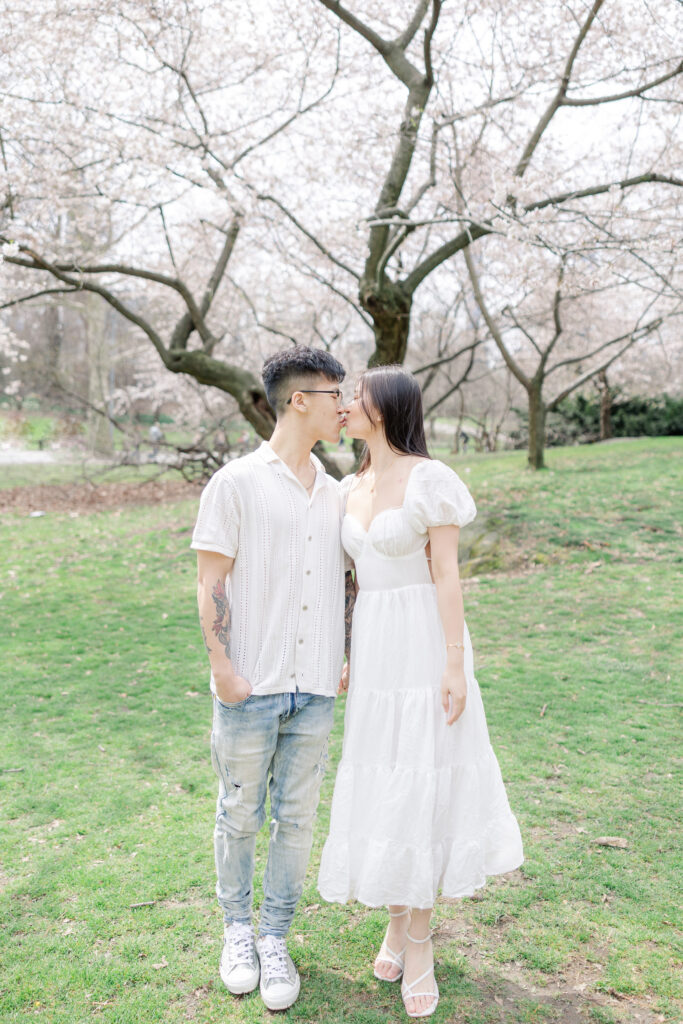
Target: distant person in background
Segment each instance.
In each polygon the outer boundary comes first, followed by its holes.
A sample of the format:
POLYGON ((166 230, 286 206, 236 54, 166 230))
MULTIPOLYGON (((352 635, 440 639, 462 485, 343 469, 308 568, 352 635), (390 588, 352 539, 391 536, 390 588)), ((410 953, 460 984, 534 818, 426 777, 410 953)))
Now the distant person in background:
POLYGON ((402 979, 401 993, 409 1017, 432 1015, 440 998, 433 968, 430 920, 437 893, 453 898, 470 895, 486 882, 486 876, 510 871, 523 863, 522 843, 489 738, 481 697, 474 674, 472 647, 464 616, 458 566, 459 529, 473 520, 477 511, 468 489, 452 469, 429 457, 425 438, 420 388, 413 376, 401 367, 383 366, 364 372, 346 412, 346 435, 367 442, 358 474, 341 482, 345 508, 341 541, 355 563, 357 594, 351 633, 351 659, 342 758, 335 783, 329 835, 323 850, 318 885, 324 899, 344 903, 353 898, 371 907, 388 906, 389 920, 386 934, 374 964, 375 977, 390 983, 402 979))
POLYGON ((159 422, 155 420, 151 425, 149 431, 149 439, 152 445, 152 458, 156 458, 159 444, 164 441, 164 434, 159 422))
POLYGON ((203 493, 191 547, 197 549, 199 616, 210 663, 213 700, 212 761, 219 781, 214 839, 218 899, 225 920, 220 975, 231 994, 247 993, 259 986, 263 1001, 270 1010, 283 1010, 295 1003, 301 983, 285 942, 303 886, 312 840, 312 832, 344 653, 344 563, 340 537, 340 490, 310 450, 319 439, 336 445, 340 436, 343 366, 327 352, 297 346, 276 354, 264 363, 263 378, 267 397, 277 416, 272 438, 252 453, 232 461, 215 473, 203 493), (264 820, 268 790, 272 815, 268 860, 264 877, 258 941, 253 934, 252 911, 255 840, 264 820))

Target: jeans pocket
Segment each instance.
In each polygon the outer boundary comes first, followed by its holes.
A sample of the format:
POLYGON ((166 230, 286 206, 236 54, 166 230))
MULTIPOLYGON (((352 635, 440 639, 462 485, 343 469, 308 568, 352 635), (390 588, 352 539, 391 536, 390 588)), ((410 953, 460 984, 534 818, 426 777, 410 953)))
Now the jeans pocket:
POLYGON ((251 700, 253 695, 250 694, 242 700, 237 702, 224 702, 214 693, 215 700, 220 707, 226 710, 238 710, 242 708, 251 700))

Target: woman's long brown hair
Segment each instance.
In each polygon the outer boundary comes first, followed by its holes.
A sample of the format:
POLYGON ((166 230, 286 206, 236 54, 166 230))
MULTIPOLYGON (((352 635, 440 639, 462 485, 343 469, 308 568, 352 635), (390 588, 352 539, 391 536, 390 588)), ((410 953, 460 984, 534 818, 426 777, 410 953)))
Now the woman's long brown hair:
MULTIPOLYGON (((372 424, 376 425, 376 415, 381 416, 386 440, 391 449, 398 453, 418 455, 430 459, 425 437, 421 390, 413 375, 399 365, 385 365, 369 369, 360 376, 358 383, 358 394, 360 405, 372 424)), ((361 458, 359 472, 364 472, 370 465, 370 453, 366 445, 361 458)))

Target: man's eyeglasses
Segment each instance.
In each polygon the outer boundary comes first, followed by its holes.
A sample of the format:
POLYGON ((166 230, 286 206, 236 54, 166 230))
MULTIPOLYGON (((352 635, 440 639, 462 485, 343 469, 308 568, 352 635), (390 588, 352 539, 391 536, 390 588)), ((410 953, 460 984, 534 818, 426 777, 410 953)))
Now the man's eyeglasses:
MULTIPOLYGON (((334 389, 297 389, 298 392, 305 393, 317 393, 330 394, 336 397, 337 404, 343 404, 343 392, 338 388, 334 389)), ((290 404, 293 396, 290 397, 285 404, 290 404)))

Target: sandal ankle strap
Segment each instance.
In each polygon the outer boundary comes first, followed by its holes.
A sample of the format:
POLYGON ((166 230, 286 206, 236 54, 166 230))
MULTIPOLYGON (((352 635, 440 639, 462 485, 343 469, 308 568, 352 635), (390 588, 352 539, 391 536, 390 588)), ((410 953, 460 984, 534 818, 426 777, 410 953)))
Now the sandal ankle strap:
POLYGON ((430 931, 427 936, 421 939, 415 938, 408 933, 406 933, 406 938, 412 942, 418 944, 424 943, 428 941, 432 938, 432 934, 430 931))

